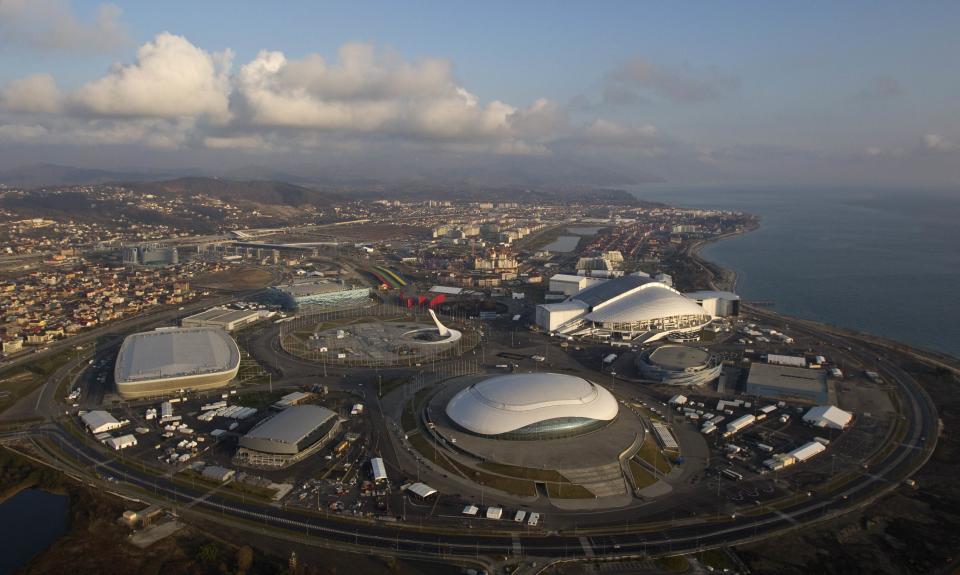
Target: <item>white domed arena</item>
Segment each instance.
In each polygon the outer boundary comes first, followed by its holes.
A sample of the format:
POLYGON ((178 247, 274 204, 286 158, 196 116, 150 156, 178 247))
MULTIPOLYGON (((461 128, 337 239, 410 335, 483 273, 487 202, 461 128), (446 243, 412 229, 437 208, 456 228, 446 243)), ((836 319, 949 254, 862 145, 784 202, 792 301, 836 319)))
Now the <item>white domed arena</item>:
POLYGON ((616 419, 618 414, 618 403, 606 389, 580 377, 554 373, 528 373, 495 376, 475 383, 459 391, 446 405, 445 411, 448 418, 461 429, 472 434, 495 439, 538 440, 571 437, 591 432, 604 427, 616 419))

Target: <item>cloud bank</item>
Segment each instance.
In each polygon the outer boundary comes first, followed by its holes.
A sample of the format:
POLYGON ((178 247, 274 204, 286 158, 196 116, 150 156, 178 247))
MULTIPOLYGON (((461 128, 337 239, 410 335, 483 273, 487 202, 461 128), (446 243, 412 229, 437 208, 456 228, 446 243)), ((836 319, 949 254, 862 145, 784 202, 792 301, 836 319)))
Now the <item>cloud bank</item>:
POLYGON ((315 53, 295 60, 278 51, 264 51, 234 70, 232 51, 211 52, 194 45, 187 38, 164 32, 140 47, 133 62, 115 65, 103 75, 70 90, 62 90, 50 74, 36 74, 10 82, 0 90, 1 141, 54 144, 135 144, 163 148, 196 147, 223 150, 270 152, 355 147, 369 141, 425 148, 441 146, 447 150, 514 155, 547 155, 553 143, 574 141, 583 144, 643 146, 659 136, 651 125, 633 128, 600 119, 574 124, 565 106, 543 97, 523 107, 498 100, 483 102, 455 79, 450 61, 434 58, 410 62, 395 52, 359 42, 343 45, 332 60, 315 53))
MULTIPOLYGON (((959 181, 956 138, 947 129, 918 134, 898 148, 866 142, 864 147, 835 157, 785 145, 765 146, 728 143, 680 142, 660 127, 627 114, 626 107, 652 101, 685 113, 695 106, 737 95, 739 78, 714 69, 668 68, 636 56, 600 75, 599 90, 564 103, 544 96, 525 103, 481 99, 456 77, 451 61, 437 57, 410 61, 394 51, 365 43, 345 43, 332 57, 315 53, 293 58, 280 51, 263 50, 247 62, 236 62, 232 50, 209 51, 176 34, 163 32, 139 47, 130 61, 113 65, 100 76, 67 88, 48 73, 33 74, 0 85, 0 146, 77 147, 91 152, 93 146, 145 147, 190 157, 197 151, 241 157, 301 158, 303 162, 349 154, 365 159, 375 157, 421 162, 451 159, 451 165, 470 155, 526 159, 551 157, 568 167, 586 159, 599 166, 701 181, 754 174, 764 178, 779 169, 802 175, 882 174, 878 169, 898 161, 892 175, 903 176, 910 159, 921 159, 922 174, 937 173, 942 181, 959 181)), ((124 37, 115 10, 103 5, 99 19, 85 23, 67 12, 43 23, 42 15, 61 11, 66 6, 57 0, 0 0, 0 33, 24 23, 33 23, 15 32, 20 43, 37 43, 36 30, 62 30, 60 49, 91 35, 102 36, 97 47, 116 46, 124 37)), ((856 96, 863 100, 898 98, 904 91, 891 77, 877 76, 856 96)))
POLYGON ((98 6, 96 15, 92 21, 83 21, 74 14, 68 0, 1 0, 0 5, 0 45, 24 47, 33 49, 76 52, 111 51, 126 44, 129 40, 124 27, 120 21, 121 10, 113 4, 102 4, 98 6))

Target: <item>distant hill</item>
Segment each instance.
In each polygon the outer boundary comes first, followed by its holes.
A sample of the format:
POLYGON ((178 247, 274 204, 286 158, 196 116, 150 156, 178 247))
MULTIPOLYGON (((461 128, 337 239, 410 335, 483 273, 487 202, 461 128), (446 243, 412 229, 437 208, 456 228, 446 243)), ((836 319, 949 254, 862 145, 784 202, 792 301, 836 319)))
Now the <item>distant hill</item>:
POLYGON ((5 184, 11 187, 24 188, 51 187, 73 185, 90 185, 121 181, 138 181, 169 178, 170 174, 130 172, 119 172, 97 169, 90 169, 43 163, 4 170, 0 170, 0 184, 5 184))
POLYGON ((315 190, 286 182, 253 180, 247 181, 202 177, 187 177, 169 180, 148 182, 125 182, 124 185, 140 193, 159 195, 188 195, 200 194, 236 202, 249 202, 265 205, 296 207, 305 205, 328 206, 344 201, 342 197, 333 193, 315 190))

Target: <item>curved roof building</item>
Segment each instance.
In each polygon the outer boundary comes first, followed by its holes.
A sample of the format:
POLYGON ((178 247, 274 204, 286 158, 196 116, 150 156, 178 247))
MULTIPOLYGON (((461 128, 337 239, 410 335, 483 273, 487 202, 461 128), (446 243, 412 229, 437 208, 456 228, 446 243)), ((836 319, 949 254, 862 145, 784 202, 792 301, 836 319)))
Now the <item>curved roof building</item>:
POLYGON ((618 413, 618 403, 606 389, 580 377, 553 373, 530 373, 495 376, 471 385, 457 393, 446 405, 446 414, 456 425, 473 434, 501 439, 545 439, 575 436, 603 427, 615 419, 618 413))
POLYGON ((719 377, 722 366, 712 354, 699 348, 680 345, 664 345, 653 349, 641 355, 636 362, 643 378, 671 385, 692 386, 706 384, 719 377))
POLYGON ((340 418, 336 413, 322 406, 306 404, 289 407, 276 415, 262 421, 239 439, 239 448, 234 461, 240 465, 263 468, 278 468, 285 467, 301 460, 319 449, 335 436, 340 426, 340 418))
POLYGON ((125 339, 118 354, 114 374, 118 393, 125 398, 155 397, 181 390, 198 390, 211 389, 224 386, 238 374, 240 359, 240 353, 236 342, 224 331, 214 328, 163 328, 153 331, 132 334, 125 339))
POLYGON ((666 284, 641 276, 625 276, 600 283, 587 288, 559 304, 545 304, 537 307, 537 322, 546 329, 564 334, 577 335, 613 336, 629 340, 653 341, 672 334, 700 330, 712 320, 711 316, 697 303, 666 284))
POLYGON ((323 435, 324 425, 337 417, 336 413, 324 407, 310 404, 290 407, 258 424, 239 440, 240 446, 267 453, 296 454, 313 445, 319 437, 323 435))

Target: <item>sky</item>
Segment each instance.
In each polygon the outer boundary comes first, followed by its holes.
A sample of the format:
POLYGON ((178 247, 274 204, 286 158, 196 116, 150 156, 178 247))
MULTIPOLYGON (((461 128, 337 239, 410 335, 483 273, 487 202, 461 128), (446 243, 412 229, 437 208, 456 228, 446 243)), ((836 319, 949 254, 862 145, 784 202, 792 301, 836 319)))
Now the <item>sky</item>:
POLYGON ((954 2, 476 2, 215 2, 102 2, 74 0, 0 0, 0 168, 43 162, 115 169, 227 169, 253 165, 389 178, 539 175, 548 183, 551 173, 602 184, 660 179, 676 183, 730 181, 960 186, 960 82, 955 61, 960 51, 960 3, 954 2))

